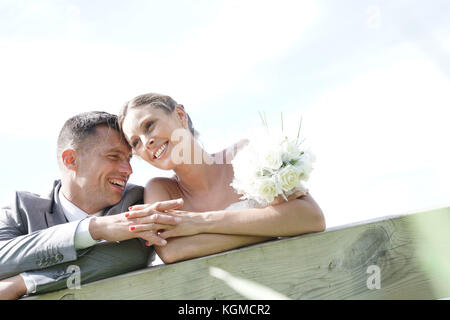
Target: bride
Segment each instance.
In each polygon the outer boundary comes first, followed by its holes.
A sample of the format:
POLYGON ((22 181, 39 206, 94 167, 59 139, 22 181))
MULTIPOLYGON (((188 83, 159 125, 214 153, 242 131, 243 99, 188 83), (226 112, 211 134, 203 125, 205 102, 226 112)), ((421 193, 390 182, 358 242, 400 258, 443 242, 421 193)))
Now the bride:
POLYGON ((323 231, 325 227, 324 217, 320 208, 309 193, 296 194, 287 201, 279 200, 262 209, 240 202, 240 197, 230 185, 233 179, 233 168, 230 162, 234 154, 247 144, 245 140, 239 142, 229 148, 214 154, 207 153, 195 138, 196 134, 189 116, 182 105, 176 103, 171 97, 159 94, 149 93, 134 98, 123 107, 119 115, 119 124, 126 139, 137 155, 150 164, 160 169, 174 171, 175 175, 171 178, 160 177, 149 180, 145 187, 144 196, 144 205, 133 206, 130 210, 129 218, 138 218, 139 223, 130 228, 135 232, 145 231, 149 223, 146 219, 151 213, 149 205, 161 201, 181 198, 183 202, 180 211, 168 212, 181 220, 176 226, 160 231, 159 235, 168 241, 165 246, 155 246, 155 250, 163 261, 167 263, 208 255, 284 236, 292 236, 306 233, 323 231))

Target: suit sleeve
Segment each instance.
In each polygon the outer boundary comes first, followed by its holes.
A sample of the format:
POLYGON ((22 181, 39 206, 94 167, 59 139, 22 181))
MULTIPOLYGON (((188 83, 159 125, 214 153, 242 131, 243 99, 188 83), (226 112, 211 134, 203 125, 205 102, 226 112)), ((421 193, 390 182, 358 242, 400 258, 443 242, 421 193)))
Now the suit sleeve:
MULTIPOLYGON (((79 221, 62 224, 28 234, 19 210, 12 208, 3 208, 0 217, 0 279, 21 273, 29 280, 33 282, 37 294, 65 288, 73 270, 79 267, 82 284, 98 280, 146 267, 150 257, 154 257, 154 247, 147 247, 141 239, 132 239, 118 243, 112 242, 99 243, 89 248, 77 251, 75 245, 75 236, 79 221)), ((132 186, 119 205, 109 212, 113 214, 122 212, 130 205, 137 203, 142 203, 142 187, 132 186)))
POLYGON ((75 232, 80 221, 76 221, 68 223, 57 225, 31 233, 27 233, 26 221, 23 221, 19 211, 14 208, 8 207, 1 208, 0 219, 0 279, 6 278, 24 271, 40 269, 54 265, 75 260, 77 259, 77 254, 74 242, 75 232))
POLYGON ((146 247, 140 239, 131 239, 120 243, 112 242, 102 242, 97 244, 84 254, 81 255, 76 261, 64 263, 40 270, 25 272, 26 277, 34 283, 35 291, 33 294, 41 294, 52 291, 63 289, 72 288, 77 283, 83 285, 95 281, 144 268, 148 266, 148 260, 154 255, 154 251, 153 247, 146 247))

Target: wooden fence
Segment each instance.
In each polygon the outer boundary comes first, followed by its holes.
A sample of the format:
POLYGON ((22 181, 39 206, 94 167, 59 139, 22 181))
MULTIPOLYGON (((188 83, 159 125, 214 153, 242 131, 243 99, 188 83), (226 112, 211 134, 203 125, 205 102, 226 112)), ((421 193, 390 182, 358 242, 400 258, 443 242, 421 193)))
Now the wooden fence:
POLYGON ((245 279, 271 289, 290 299, 438 299, 450 296, 450 207, 397 216, 392 216, 329 229, 324 232, 271 241, 209 256, 167 265, 156 266, 84 285, 79 289, 68 289, 32 297, 26 299, 244 299, 252 298, 229 283, 211 275, 210 267, 220 268, 234 277, 245 279))

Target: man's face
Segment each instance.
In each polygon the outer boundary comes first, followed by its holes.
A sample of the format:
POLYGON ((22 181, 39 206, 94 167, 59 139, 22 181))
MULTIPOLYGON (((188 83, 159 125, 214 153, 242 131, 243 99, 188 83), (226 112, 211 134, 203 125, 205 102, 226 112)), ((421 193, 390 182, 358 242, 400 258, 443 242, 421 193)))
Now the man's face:
POLYGON ((121 200, 127 181, 132 173, 132 169, 130 163, 131 155, 131 149, 125 142, 117 131, 106 126, 101 125, 96 128, 96 134, 86 139, 83 145, 77 153, 76 162, 76 173, 75 177, 79 192, 83 195, 71 195, 84 202, 89 201, 82 206, 91 209, 88 211, 98 211, 112 205, 116 204, 121 200))

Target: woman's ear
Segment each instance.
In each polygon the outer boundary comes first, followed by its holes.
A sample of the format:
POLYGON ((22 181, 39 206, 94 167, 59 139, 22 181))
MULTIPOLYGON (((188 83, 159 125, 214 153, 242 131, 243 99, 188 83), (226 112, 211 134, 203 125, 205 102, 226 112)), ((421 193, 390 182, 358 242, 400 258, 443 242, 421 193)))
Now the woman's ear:
POLYGON ((186 129, 188 129, 188 119, 187 114, 183 106, 181 105, 176 105, 174 110, 178 119, 181 121, 182 126, 186 129))
POLYGON ((61 155, 61 159, 64 166, 65 167, 70 170, 75 170, 76 168, 76 151, 72 149, 67 149, 63 151, 61 155))

